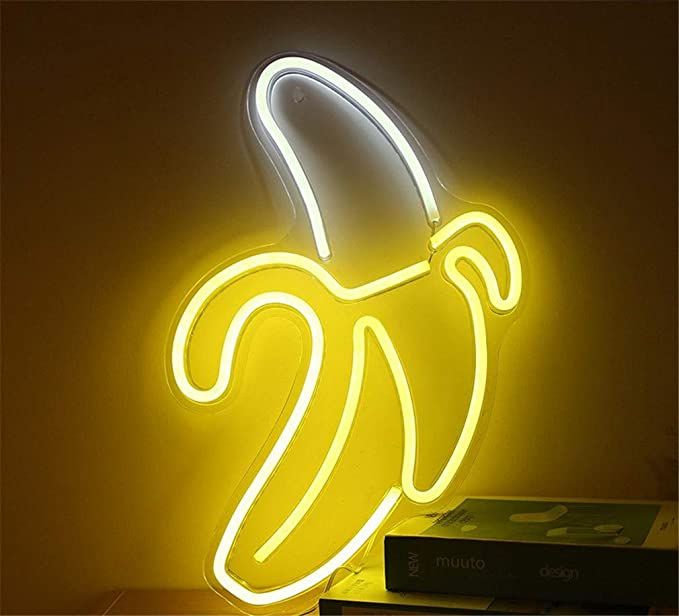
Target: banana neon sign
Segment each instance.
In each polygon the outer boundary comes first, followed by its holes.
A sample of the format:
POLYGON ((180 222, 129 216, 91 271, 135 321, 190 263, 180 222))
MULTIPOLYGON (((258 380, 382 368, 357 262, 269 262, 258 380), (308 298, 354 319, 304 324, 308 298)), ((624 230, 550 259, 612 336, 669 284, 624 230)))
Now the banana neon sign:
POLYGON ((357 287, 345 287, 315 260, 292 252, 265 252, 246 257, 214 274, 191 296, 178 321, 171 344, 171 374, 180 393, 195 404, 210 404, 227 394, 232 383, 233 364, 238 342, 253 315, 275 306, 297 313, 305 322, 311 334, 311 348, 308 366, 299 395, 281 432, 226 524, 213 559, 212 573, 223 589, 244 603, 257 607, 280 603, 312 589, 352 558, 381 526, 402 498, 421 504, 437 500, 452 482, 470 447, 479 423, 487 384, 488 354, 483 303, 475 288, 458 267, 461 262, 471 264, 484 284, 490 308, 498 314, 507 314, 517 307, 522 291, 522 270, 518 251, 509 233, 496 218, 483 211, 469 211, 442 225, 433 190, 414 149, 392 118, 369 93, 341 74, 337 68, 315 59, 299 56, 286 56, 267 63, 254 82, 254 115, 282 159, 304 205, 320 261, 329 261, 333 256, 317 198, 299 160, 271 112, 271 90, 278 78, 288 74, 300 74, 322 83, 345 98, 374 122, 399 154, 419 193, 432 234, 428 246, 431 255, 444 255, 439 271, 434 271, 431 257, 357 287), (456 445, 438 477, 427 489, 416 489, 414 482, 417 442, 415 406, 404 367, 386 328, 378 318, 365 313, 353 324, 353 353, 351 374, 341 417, 326 456, 302 498, 281 525, 255 552, 255 561, 265 562, 299 525, 328 482, 347 442, 362 390, 366 356, 366 335, 371 331, 390 370, 400 403, 404 440, 400 485, 391 486, 366 522, 342 548, 314 570, 291 583, 270 590, 258 591, 232 573, 228 565, 236 538, 253 505, 282 460, 312 402, 322 368, 325 339, 322 323, 311 305, 293 293, 277 290, 257 294, 243 303, 229 325, 223 342, 217 379, 209 389, 198 388, 192 381, 187 357, 195 324, 211 300, 237 281, 262 270, 296 270, 316 281, 332 295, 337 303, 358 303, 380 294, 388 293, 423 277, 440 274, 464 296, 471 320, 475 347, 474 380, 466 418, 456 445), (473 227, 482 229, 498 244, 506 260, 509 278, 507 293, 503 296, 491 265, 477 250, 468 246, 448 246, 463 231, 473 227))

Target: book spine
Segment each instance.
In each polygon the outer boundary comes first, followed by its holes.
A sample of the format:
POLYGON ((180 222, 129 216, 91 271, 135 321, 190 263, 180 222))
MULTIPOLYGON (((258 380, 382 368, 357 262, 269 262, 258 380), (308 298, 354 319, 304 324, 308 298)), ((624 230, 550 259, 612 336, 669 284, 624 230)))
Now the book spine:
POLYGON ((528 597, 547 600, 636 605, 677 606, 677 551, 627 547, 614 548, 608 547, 555 544, 519 543, 502 541, 387 535, 385 539, 385 580, 387 589, 393 591, 432 592, 517 598, 528 597))

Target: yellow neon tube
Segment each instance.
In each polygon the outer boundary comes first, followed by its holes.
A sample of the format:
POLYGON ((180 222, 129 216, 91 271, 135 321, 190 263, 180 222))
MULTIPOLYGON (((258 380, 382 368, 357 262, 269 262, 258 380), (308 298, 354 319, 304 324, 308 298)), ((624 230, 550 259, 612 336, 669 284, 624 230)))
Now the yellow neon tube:
POLYGON ((399 396, 404 430, 404 447, 401 480, 402 487, 394 486, 359 532, 330 560, 303 579, 275 590, 261 593, 250 590, 228 572, 226 564, 237 533, 251 507, 280 462, 310 404, 320 373, 324 340, 322 327, 314 310, 305 302, 292 294, 278 292, 261 294, 246 302, 235 315, 225 335, 217 380, 212 387, 202 390, 193 386, 186 371, 186 354, 192 328, 201 312, 215 295, 242 277, 268 268, 285 267, 303 271, 314 277, 341 302, 359 301, 391 290, 430 273, 430 264, 423 261, 356 288, 345 288, 321 266, 302 256, 289 253, 266 253, 244 259, 214 275, 192 297, 180 319, 174 337, 172 351, 173 374, 178 387, 189 399, 199 403, 213 402, 226 393, 229 385, 237 343, 248 321, 255 312, 271 305, 279 305, 295 310, 305 319, 311 333, 312 354, 304 385, 286 426, 240 502, 225 530, 214 560, 214 575, 223 587, 245 602, 258 605, 285 600, 314 586, 330 574, 348 554, 353 555, 382 523, 403 494, 413 502, 428 503, 440 497, 452 481, 471 444, 481 412, 487 377, 487 350, 485 320, 482 304, 474 287, 456 268, 459 260, 466 260, 477 269, 487 289, 492 309, 505 312, 515 307, 521 292, 520 262, 513 241, 497 220, 482 212, 470 212, 455 219, 431 238, 430 247, 434 251, 469 226, 481 226, 491 233, 503 249, 508 260, 510 275, 508 296, 504 298, 490 266, 482 255, 470 247, 460 246, 453 248, 443 260, 443 275, 465 296, 471 316, 475 349, 475 371, 473 388, 465 424, 449 459, 434 483, 426 490, 418 490, 414 484, 417 443, 415 410, 405 371, 386 329, 378 319, 370 316, 361 317, 354 325, 352 370, 344 410, 327 455, 303 497, 285 521, 257 551, 254 557, 260 562, 266 560, 293 531, 316 500, 335 468, 350 432, 363 385, 366 331, 373 331, 388 364, 399 396))
POLYGON ((324 461, 309 487, 298 504, 283 523, 255 554, 256 561, 263 562, 272 554, 297 526, 316 500, 327 482, 339 459, 352 427, 363 384, 365 364, 367 330, 373 332, 390 368, 396 384, 402 408, 407 405, 412 411, 412 399, 403 368, 389 336, 382 323, 376 318, 369 316, 363 316, 356 321, 353 332, 353 353, 352 368, 346 400, 343 412, 334 437, 324 461))
POLYGON ((430 239, 429 244, 430 250, 435 251, 466 228, 473 227, 480 227, 487 231, 498 242, 506 257, 509 269, 509 288, 506 299, 502 297, 496 278, 487 260, 476 251, 468 252, 464 255, 457 253, 459 257, 468 261, 475 266, 482 278, 487 290, 491 306, 496 312, 506 313, 512 310, 517 306, 522 290, 522 273, 519 255, 516 247, 510 235, 497 219, 484 212, 473 211, 458 216, 435 233, 430 239))
POLYGON ((197 389, 191 382, 185 370, 185 352, 192 327, 210 299, 223 289, 246 275, 265 269, 276 268, 286 268, 299 270, 308 273, 326 287, 334 296, 343 301, 358 301, 384 292, 427 274, 430 268, 428 261, 420 262, 384 277, 354 288, 346 288, 339 284, 332 275, 321 266, 308 258, 293 253, 273 252, 248 257, 224 269, 208 280, 194 295, 185 309, 178 323, 172 346, 172 369, 177 387, 190 400, 200 403, 210 403, 220 398, 227 389, 231 373, 232 354, 238 337, 237 330, 232 333, 227 332, 222 352, 217 380, 213 386, 206 390, 197 389))

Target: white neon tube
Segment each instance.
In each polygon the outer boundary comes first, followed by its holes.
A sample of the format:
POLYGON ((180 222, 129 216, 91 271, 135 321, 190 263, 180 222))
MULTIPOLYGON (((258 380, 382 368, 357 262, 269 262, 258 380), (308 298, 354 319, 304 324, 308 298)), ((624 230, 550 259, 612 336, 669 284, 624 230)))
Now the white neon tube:
POLYGON ((277 79, 286 74, 300 74, 312 78, 329 87, 352 103, 379 127, 400 155, 415 184, 423 204, 429 224, 433 227, 440 221, 439 211, 429 182, 422 166, 409 142, 384 110, 358 87, 327 66, 308 58, 296 56, 289 56, 275 60, 266 66, 260 74, 255 87, 255 107, 256 113, 268 135, 275 144, 285 163, 300 194, 306 210, 319 257, 323 260, 330 260, 331 252, 323 220, 315 194, 300 162, 286 137, 277 124, 270 109, 270 99, 272 87, 277 79))

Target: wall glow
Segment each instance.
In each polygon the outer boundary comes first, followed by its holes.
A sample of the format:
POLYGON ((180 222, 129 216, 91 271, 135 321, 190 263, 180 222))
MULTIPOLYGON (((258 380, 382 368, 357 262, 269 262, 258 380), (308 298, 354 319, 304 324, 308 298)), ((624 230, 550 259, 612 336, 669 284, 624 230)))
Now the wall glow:
POLYGON ((307 58, 294 56, 275 59, 264 67, 255 83, 255 114, 280 154, 304 203, 320 260, 327 261, 332 256, 319 206, 306 174, 286 138, 274 120, 269 103, 272 86, 278 77, 293 72, 317 79, 354 104, 376 123, 401 157, 421 197, 432 234, 428 246, 431 257, 360 286, 346 288, 315 260, 292 252, 265 252, 241 259, 208 278, 190 298, 177 323, 171 346, 171 373, 181 395, 200 406, 216 402, 229 392, 240 338, 254 315, 274 306, 299 314, 310 332, 311 350, 302 386, 285 425, 231 515, 220 539, 213 562, 213 574, 223 589, 245 603, 260 606, 285 601, 317 586, 353 557, 385 521, 402 497, 419 504, 430 503, 441 497, 452 482, 470 448, 481 416, 488 377, 488 348, 484 304, 475 287, 457 266, 463 261, 472 266, 486 289, 488 306, 497 314, 505 314, 517 307, 522 291, 522 273, 518 250, 506 229, 489 213, 478 211, 465 212, 442 226, 434 194, 423 167, 408 139, 371 95, 325 64, 307 58), (403 445, 400 485, 391 486, 367 520, 335 554, 301 578, 277 588, 255 590, 229 570, 229 559, 245 520, 294 439, 313 400, 323 365, 326 331, 315 309, 291 290, 260 292, 243 303, 227 327, 214 385, 201 389, 192 380, 188 357, 194 327, 211 300, 236 282, 260 271, 285 269, 300 271, 329 292, 336 302, 336 311, 380 294, 397 292, 400 287, 432 274, 441 276, 460 292, 466 303, 471 322, 474 344, 474 380, 465 421, 458 439, 444 467, 428 489, 415 487, 415 466, 417 458, 416 407, 404 365, 384 324, 373 315, 364 314, 354 321, 352 366, 342 414, 328 451, 313 480, 291 513, 254 554, 255 561, 265 562, 291 534, 314 505, 340 459, 351 430, 364 383, 368 331, 375 337, 396 389, 402 417, 403 445), (483 229, 501 249, 508 268, 508 289, 504 297, 490 263, 471 246, 452 246, 453 239, 471 227, 483 229), (440 271, 433 271, 432 257, 441 255, 440 271))

